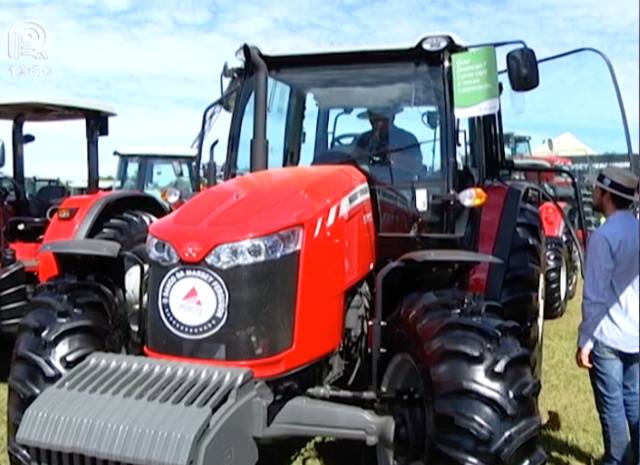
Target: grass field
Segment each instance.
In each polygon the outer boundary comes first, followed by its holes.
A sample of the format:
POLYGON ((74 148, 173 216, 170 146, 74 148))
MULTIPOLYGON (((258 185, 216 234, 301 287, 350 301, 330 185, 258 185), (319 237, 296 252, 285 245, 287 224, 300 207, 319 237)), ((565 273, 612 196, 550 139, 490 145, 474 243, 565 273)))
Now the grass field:
POLYGON ((544 434, 544 444, 550 458, 548 464, 553 465, 595 464, 603 452, 600 428, 587 371, 577 368, 575 361, 577 327, 580 321, 580 297, 583 290, 579 287, 576 298, 571 301, 567 312, 561 319, 545 322, 542 391, 540 401, 540 409, 546 422, 544 434))
MULTIPOLYGON (((544 433, 544 444, 549 456, 549 465, 594 465, 602 453, 600 431, 587 372, 576 367, 574 360, 576 331, 580 318, 579 297, 571 302, 566 315, 559 320, 546 322, 545 326, 543 386, 540 402, 541 411, 546 422, 544 433)), ((5 420, 6 416, 6 384, 2 383, 0 387, 0 465, 7 465, 5 420)), ((305 460, 298 458, 294 465, 320 465, 322 462, 314 458, 315 452, 312 443, 306 449, 305 460)), ((579 288, 578 295, 582 294, 579 288)))

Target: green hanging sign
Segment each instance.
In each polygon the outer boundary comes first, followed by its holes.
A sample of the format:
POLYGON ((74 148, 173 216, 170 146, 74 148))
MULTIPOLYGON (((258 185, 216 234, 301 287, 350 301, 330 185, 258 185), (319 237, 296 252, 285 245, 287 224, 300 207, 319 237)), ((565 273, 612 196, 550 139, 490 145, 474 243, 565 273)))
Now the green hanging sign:
POLYGON ((496 52, 494 47, 488 46, 454 54, 452 58, 453 74, 454 110, 456 118, 467 118, 496 113, 499 108, 499 95, 496 52))

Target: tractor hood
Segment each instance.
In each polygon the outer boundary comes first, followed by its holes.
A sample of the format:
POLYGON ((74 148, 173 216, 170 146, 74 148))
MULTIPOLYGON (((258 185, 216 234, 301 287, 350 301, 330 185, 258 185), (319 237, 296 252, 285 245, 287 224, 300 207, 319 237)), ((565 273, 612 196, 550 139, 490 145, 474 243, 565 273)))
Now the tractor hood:
POLYGON ((196 196, 175 212, 153 224, 149 232, 155 237, 171 244, 183 261, 195 263, 201 261, 217 245, 266 235, 297 225, 305 226, 323 212, 336 205, 357 187, 366 183, 366 178, 357 168, 350 166, 315 166, 311 167, 290 167, 258 172, 235 178, 205 191, 196 196))

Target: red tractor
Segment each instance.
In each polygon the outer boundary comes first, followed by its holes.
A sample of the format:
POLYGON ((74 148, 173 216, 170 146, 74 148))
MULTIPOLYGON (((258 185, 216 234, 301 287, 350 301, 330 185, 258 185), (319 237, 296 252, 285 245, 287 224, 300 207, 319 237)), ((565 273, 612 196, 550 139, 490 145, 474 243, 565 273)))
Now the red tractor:
MULTIPOLYGON (((535 184, 506 179, 500 112, 467 116, 469 153, 461 164, 456 156, 460 118, 455 117, 451 62, 476 47, 464 47, 446 36, 432 36, 407 49, 273 56, 244 45, 242 66, 227 72, 232 78, 225 94, 205 111, 202 126, 221 107, 232 111, 224 182, 201 193, 150 227, 147 243, 149 280, 142 283, 138 331, 132 335, 122 289, 125 274, 123 246, 106 240, 65 241, 48 245, 65 277, 38 289, 17 341, 9 379, 8 448, 12 463, 25 464, 108 461, 129 464, 231 464, 276 463, 279 440, 322 435, 361 443, 366 463, 395 464, 483 463, 488 465, 543 464, 546 456, 540 446, 541 423, 537 405, 540 381, 544 284, 544 233, 538 208, 546 193, 535 184), (422 115, 439 114, 427 125, 422 115)), ((539 84, 535 53, 523 45, 506 55, 512 89, 526 92, 539 84)), ((497 69, 486 62, 486 73, 497 78, 497 69)), ((206 134, 202 129, 198 144, 200 153, 206 134)))
MULTIPOLYGON (((0 118, 13 121, 12 137, 13 155, 13 177, 5 180, 7 185, 3 221, 5 225, 3 239, 10 250, 6 255, 13 257, 24 267, 16 264, 0 273, 0 294, 16 289, 17 283, 32 289, 38 281, 45 282, 60 274, 60 269, 52 254, 45 250, 48 243, 61 240, 107 239, 118 242, 124 249, 144 259, 144 246, 148 226, 152 221, 168 212, 166 205, 151 196, 135 192, 104 192, 98 190, 98 138, 108 134, 108 118, 115 115, 110 109, 71 102, 54 101, 18 102, 0 104, 0 118), (35 141, 35 136, 23 133, 24 123, 78 121, 86 121, 88 194, 70 197, 65 185, 46 183, 31 197, 27 197, 24 168, 25 144, 35 141)), ((10 340, 17 330, 19 321, 27 309, 24 300, 20 298, 20 305, 8 298, 0 300, 0 321, 3 337, 10 340)))
MULTIPOLYGON (((552 319, 561 317, 566 312, 568 301, 576 295, 580 268, 580 252, 570 234, 571 228, 577 229, 579 237, 585 237, 586 232, 578 229, 577 218, 578 206, 570 178, 563 173, 549 172, 538 172, 520 173, 520 178, 539 185, 553 196, 556 201, 547 201, 542 203, 539 208, 543 226, 546 246, 545 255, 545 318, 552 319), (565 223, 568 218, 571 224, 565 223)), ((571 169, 571 160, 555 155, 533 155, 530 146, 530 136, 506 132, 504 136, 506 158, 513 160, 515 166, 526 166, 530 167, 571 169)), ((549 140, 549 149, 552 154, 553 146, 549 140)))

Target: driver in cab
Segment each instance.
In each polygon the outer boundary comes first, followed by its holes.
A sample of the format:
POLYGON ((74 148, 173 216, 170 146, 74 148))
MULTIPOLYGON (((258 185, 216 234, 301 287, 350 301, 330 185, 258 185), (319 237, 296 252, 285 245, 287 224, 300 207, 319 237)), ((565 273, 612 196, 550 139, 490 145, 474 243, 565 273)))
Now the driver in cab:
POLYGON ((395 125, 394 121, 395 115, 402 110, 397 107, 384 107, 380 108, 371 108, 359 114, 358 118, 369 119, 372 129, 362 134, 356 139, 355 144, 358 149, 368 154, 373 164, 388 164, 393 172, 393 178, 390 182, 399 181, 409 181, 416 180, 422 170, 422 155, 419 142, 413 134, 395 125))

